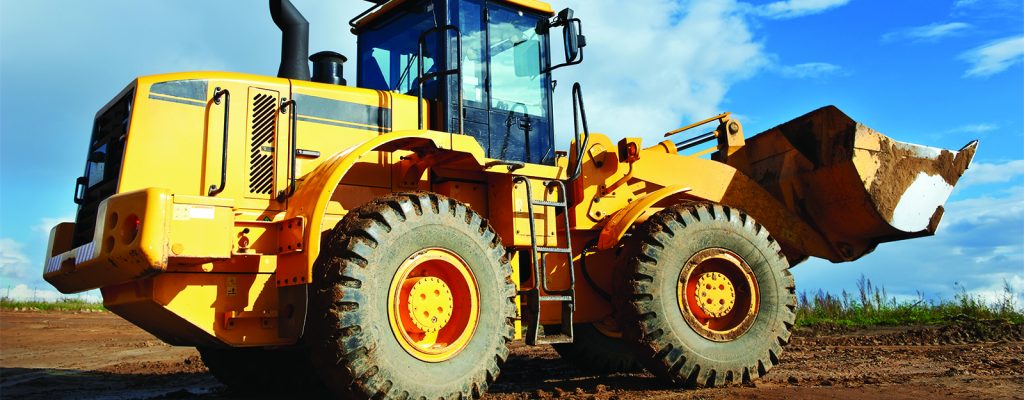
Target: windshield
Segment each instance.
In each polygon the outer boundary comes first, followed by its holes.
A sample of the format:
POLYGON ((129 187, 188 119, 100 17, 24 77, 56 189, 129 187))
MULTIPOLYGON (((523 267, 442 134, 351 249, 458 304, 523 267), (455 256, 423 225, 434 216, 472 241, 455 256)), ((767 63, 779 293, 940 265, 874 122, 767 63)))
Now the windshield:
MULTIPOLYGON (((418 41, 421 33, 433 27, 433 6, 429 4, 419 6, 391 21, 383 23, 381 28, 365 32, 360 35, 359 52, 360 69, 358 83, 359 87, 397 92, 416 95, 416 80, 418 73, 417 57, 418 53, 418 41)), ((432 40, 428 44, 424 62, 424 71, 429 72, 434 68, 433 51, 434 47, 432 40)), ((424 92, 430 92, 426 87, 424 92)), ((432 98, 425 93, 425 97, 432 98)))

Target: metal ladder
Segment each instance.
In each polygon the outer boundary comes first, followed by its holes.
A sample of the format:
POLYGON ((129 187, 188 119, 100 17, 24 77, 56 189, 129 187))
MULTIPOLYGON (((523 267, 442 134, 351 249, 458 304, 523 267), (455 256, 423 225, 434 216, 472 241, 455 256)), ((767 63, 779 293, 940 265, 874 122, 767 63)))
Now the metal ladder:
POLYGON ((527 299, 527 311, 530 317, 527 334, 525 340, 528 345, 567 343, 573 343, 573 315, 575 307, 575 280, 566 187, 564 183, 558 180, 544 181, 545 190, 554 188, 559 191, 559 201, 534 200, 530 180, 523 176, 516 176, 513 180, 513 184, 523 182, 526 188, 531 244, 531 263, 533 267, 533 287, 528 290, 522 290, 517 293, 527 299), (553 247, 537 246, 534 206, 549 207, 561 211, 564 221, 565 247, 553 247), (545 254, 564 254, 567 258, 567 271, 569 279, 568 289, 553 290, 547 287, 547 266, 545 254), (542 302, 558 302, 562 303, 561 324, 561 333, 552 335, 545 335, 540 324, 540 306, 542 302), (541 295, 542 289, 545 295, 541 295))

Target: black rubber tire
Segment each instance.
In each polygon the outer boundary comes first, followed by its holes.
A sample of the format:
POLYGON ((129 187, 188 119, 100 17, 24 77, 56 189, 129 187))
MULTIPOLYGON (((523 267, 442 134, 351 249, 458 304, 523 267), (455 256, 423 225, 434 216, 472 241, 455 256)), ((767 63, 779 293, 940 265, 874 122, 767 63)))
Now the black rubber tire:
POLYGON ((389 195, 350 211, 325 239, 319 256, 315 263, 307 324, 307 342, 311 347, 311 357, 320 377, 336 396, 344 398, 405 399, 480 398, 498 377, 501 366, 507 358, 514 331, 516 290, 511 277, 512 271, 500 239, 485 219, 461 202, 433 193, 421 192, 389 195), (414 253, 430 247, 446 248, 466 261, 477 282, 481 310, 475 332, 463 350, 452 358, 440 363, 423 362, 406 352, 395 337, 389 323, 387 305, 390 284, 402 263, 414 253))
POLYGON ((602 374, 639 372, 644 368, 637 359, 633 348, 622 338, 609 337, 597 329, 593 324, 574 324, 574 342, 567 344, 553 344, 554 348, 560 357, 579 369, 588 372, 602 374))
POLYGON ((238 394, 275 396, 301 394, 309 398, 321 397, 328 392, 314 372, 306 348, 273 349, 255 348, 198 348, 200 357, 212 375, 229 388, 230 392, 238 394))
POLYGON ((635 348, 639 359, 654 374, 673 383, 691 387, 714 387, 736 382, 749 382, 765 375, 779 360, 784 347, 789 341, 795 318, 796 297, 794 281, 780 247, 763 226, 741 210, 711 203, 692 202, 669 207, 655 214, 639 227, 633 244, 635 253, 631 260, 619 269, 614 296, 618 309, 619 325, 635 348), (703 337, 687 324, 678 304, 676 287, 685 264, 695 253, 708 248, 724 248, 743 258, 752 271, 760 292, 760 302, 754 322, 745 333, 728 342, 715 342, 703 337))

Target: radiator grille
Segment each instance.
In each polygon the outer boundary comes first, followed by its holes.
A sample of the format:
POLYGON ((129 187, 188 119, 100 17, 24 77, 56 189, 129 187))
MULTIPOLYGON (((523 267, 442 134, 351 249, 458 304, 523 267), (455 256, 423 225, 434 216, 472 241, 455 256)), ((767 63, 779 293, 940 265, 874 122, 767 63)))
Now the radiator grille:
POLYGON ((257 92, 251 99, 250 140, 249 191, 254 194, 271 194, 274 186, 274 142, 276 134, 278 102, 276 96, 265 93, 257 92))

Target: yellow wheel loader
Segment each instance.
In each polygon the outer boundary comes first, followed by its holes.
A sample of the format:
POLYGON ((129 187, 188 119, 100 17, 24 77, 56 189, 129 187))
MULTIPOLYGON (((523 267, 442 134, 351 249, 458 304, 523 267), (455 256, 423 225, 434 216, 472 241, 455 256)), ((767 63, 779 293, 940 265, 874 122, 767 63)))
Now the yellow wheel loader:
POLYGON ((171 344, 197 347, 212 373, 234 389, 262 392, 319 391, 340 398, 462 398, 483 396, 498 376, 513 340, 552 346, 572 363, 600 372, 645 369, 676 384, 701 387, 756 380, 778 363, 794 323, 795 293, 790 267, 812 256, 836 262, 854 261, 882 243, 934 234, 946 199, 975 154, 976 141, 955 152, 899 142, 854 121, 834 107, 824 107, 757 135, 749 136, 728 112, 667 133, 664 142, 643 144, 639 138, 614 139, 590 131, 579 84, 555 90, 555 70, 582 63, 586 42, 580 18, 536 0, 378 0, 349 23, 359 42, 354 87, 342 75, 346 56, 326 51, 308 57, 308 23, 288 0, 270 0, 271 15, 284 34, 278 77, 221 72, 174 73, 136 78, 96 114, 84 175, 75 182, 76 221, 52 228, 43 277, 64 294, 100 288, 107 309, 171 344), (575 136, 567 151, 557 151, 552 99, 557 91, 573 97, 575 136), (562 41, 565 62, 553 63, 552 36, 562 41))

